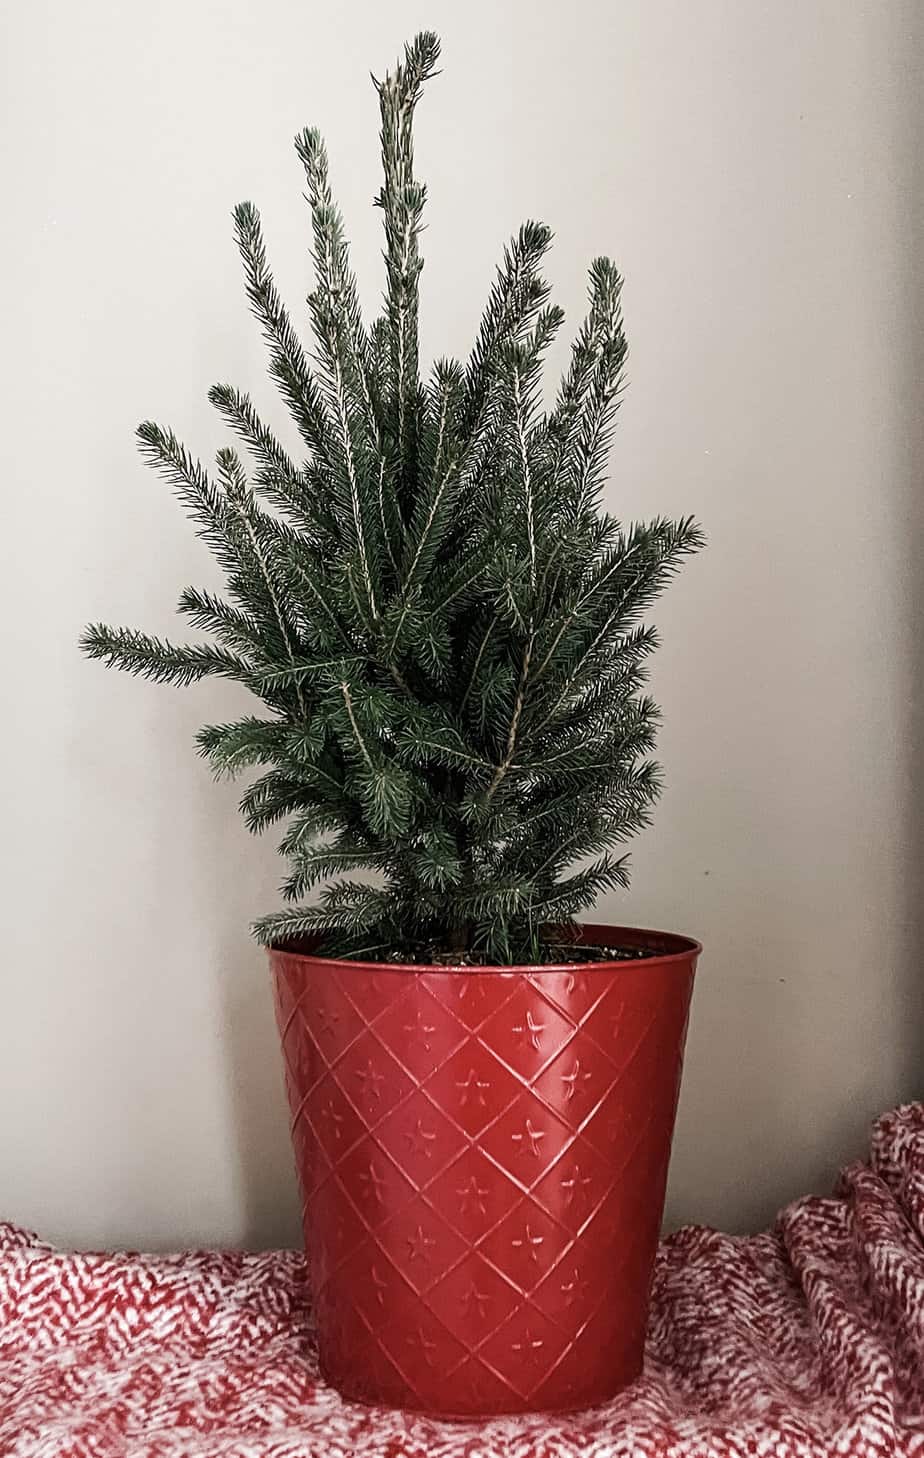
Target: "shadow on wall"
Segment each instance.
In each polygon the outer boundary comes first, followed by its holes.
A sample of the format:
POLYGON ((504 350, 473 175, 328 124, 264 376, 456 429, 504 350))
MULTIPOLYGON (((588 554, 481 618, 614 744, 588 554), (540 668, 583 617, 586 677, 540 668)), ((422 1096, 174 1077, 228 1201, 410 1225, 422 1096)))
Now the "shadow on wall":
MULTIPOLYGON (((268 956, 249 934, 247 920, 275 903, 277 862, 271 832, 259 842, 259 860, 268 862, 267 871, 253 885, 254 847, 236 807, 233 793, 225 823, 228 837, 216 836, 209 864, 215 869, 210 889, 212 907, 221 909, 217 940, 218 1002, 222 1015, 221 1050, 227 1082, 232 1152, 236 1154, 236 1243, 249 1250, 301 1246, 301 1223, 279 1039, 275 1019, 268 956), (246 907, 234 894, 228 895, 229 887, 246 887, 246 907)), ((217 817, 205 816, 215 825, 217 817)))
MULTIPOLYGON (((188 1025, 176 1029, 174 1073, 165 1086, 158 1080, 159 1116, 148 1125, 142 1105, 152 1095, 149 1079, 129 1080, 139 1102, 133 1120, 147 1130, 143 1165, 154 1163, 174 1193, 159 1212, 160 1227, 149 1236, 128 1235, 127 1240, 173 1250, 177 1244, 219 1243, 251 1249, 299 1246, 301 1223, 279 1045, 266 955, 248 934, 249 920, 274 902, 278 869, 271 836, 258 843, 251 839, 236 807, 241 787, 215 783, 194 751, 194 735, 202 723, 221 721, 241 711, 237 701, 230 716, 224 686, 208 684, 200 692, 180 690, 176 699, 160 688, 150 691, 151 717, 147 726, 160 746, 157 763, 171 765, 171 794, 162 796, 152 842, 163 849, 176 840, 176 804, 186 804, 184 859, 193 872, 185 892, 186 905, 177 905, 177 883, 169 855, 152 856, 151 937, 156 940, 162 907, 168 904, 178 933, 171 935, 177 983, 158 992, 159 1016, 164 1019, 164 996, 184 999, 188 1025), (188 1003, 182 982, 192 979, 188 1003)), ((144 1231, 152 1215, 142 1207, 129 1216, 144 1231)), ((146 1030, 139 1022, 136 1046, 142 1046, 146 1030)), ((156 1036, 166 1038, 167 1023, 161 1021, 156 1036)), ((120 1179, 119 1205, 125 1207, 125 1192, 120 1179)))
POLYGON ((240 1244, 247 1248, 293 1247, 301 1245, 301 1220, 283 1079, 283 1066, 274 1014, 267 954, 250 939, 242 942, 240 926, 230 928, 221 962, 226 1036, 226 1054, 239 1172, 240 1244))
POLYGON ((921 241, 924 236, 924 155, 921 144, 924 124, 924 16, 918 8, 907 39, 906 62, 916 83, 911 89, 917 104, 909 110, 901 146, 902 171, 907 180, 902 228, 908 241, 905 287, 905 326, 908 332, 906 363, 910 376, 904 398, 920 402, 906 425, 908 516, 906 539, 906 569, 910 576, 910 660, 909 709, 905 725, 910 747, 907 810, 910 822, 911 861, 906 878, 908 941, 908 989, 909 1023, 918 1029, 913 1067, 914 1097, 924 1097, 924 860, 924 261, 921 241))

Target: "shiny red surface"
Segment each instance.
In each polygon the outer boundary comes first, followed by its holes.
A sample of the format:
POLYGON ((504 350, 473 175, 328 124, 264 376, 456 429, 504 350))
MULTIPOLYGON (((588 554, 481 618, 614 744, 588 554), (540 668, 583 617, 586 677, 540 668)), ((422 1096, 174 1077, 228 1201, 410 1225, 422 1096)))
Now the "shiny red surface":
POLYGON ((655 948, 662 954, 644 960, 535 967, 459 969, 334 961, 283 949, 271 953, 322 1370, 345 1398, 457 1417, 587 1407, 609 1399, 641 1371, 651 1275, 661 1219, 692 983, 699 946, 689 939, 629 929, 585 926, 584 942, 655 948))

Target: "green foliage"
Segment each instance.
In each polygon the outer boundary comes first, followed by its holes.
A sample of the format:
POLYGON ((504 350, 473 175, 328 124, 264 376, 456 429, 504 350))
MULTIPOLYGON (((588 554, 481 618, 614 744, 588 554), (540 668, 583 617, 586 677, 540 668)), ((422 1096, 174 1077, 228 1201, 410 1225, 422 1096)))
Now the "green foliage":
POLYGON ((286 821, 281 850, 291 865, 281 891, 289 906, 257 924, 263 942, 320 932, 324 949, 344 954, 473 955, 508 963, 538 956, 542 925, 567 922, 606 889, 627 884, 626 857, 615 852, 646 823, 661 782, 651 754, 659 711, 642 690, 656 635, 640 618, 702 536, 692 520, 656 520, 624 530, 599 504, 626 353, 617 269, 604 257, 591 266, 588 309, 554 405, 542 409, 542 359, 562 320, 539 270, 552 235, 542 224, 526 222, 505 251, 469 360, 440 360, 422 381, 418 363, 419 243, 427 189, 414 176, 413 112, 440 53, 437 37, 424 32, 406 49, 402 63, 380 83, 386 282, 383 316, 366 329, 322 139, 310 129, 296 138, 311 212, 315 286, 307 301, 314 342, 309 357, 272 282, 258 212, 247 202, 233 213, 249 299, 268 346, 270 370, 305 444, 305 462, 293 461, 244 394, 229 385, 215 385, 209 397, 247 451, 249 468, 228 448, 211 476, 167 430, 147 422, 138 431, 142 452, 172 486, 227 576, 227 598, 187 588, 178 608, 210 640, 183 648, 129 629, 87 628, 82 641, 88 655, 157 680, 185 684, 212 673, 242 682, 265 706, 266 714, 201 730, 198 747, 220 775, 261 769, 242 797, 242 813, 254 832, 286 821))

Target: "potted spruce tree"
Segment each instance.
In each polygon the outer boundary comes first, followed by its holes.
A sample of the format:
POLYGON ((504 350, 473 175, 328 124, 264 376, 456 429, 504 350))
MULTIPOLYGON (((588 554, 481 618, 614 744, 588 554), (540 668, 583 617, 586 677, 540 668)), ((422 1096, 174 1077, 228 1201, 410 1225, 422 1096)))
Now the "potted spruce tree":
POLYGON ((625 530, 599 503, 626 351, 617 268, 605 257, 591 265, 588 309, 554 404, 541 405, 540 363, 562 320, 540 272, 551 231, 530 221, 507 246, 469 360, 441 359, 422 377, 418 356, 419 242, 426 192, 413 170, 413 111, 440 52, 436 36, 421 33, 378 88, 381 107, 386 280, 383 314, 366 328, 320 135, 308 129, 297 138, 311 212, 316 285, 307 302, 313 336, 311 360, 272 282, 257 209, 245 202, 233 214, 249 300, 268 344, 270 368, 308 453, 296 461, 236 387, 216 385, 209 398, 247 449, 249 467, 230 446, 209 475, 168 429, 146 422, 138 430, 142 451, 171 484, 227 574, 227 598, 187 588, 178 609, 207 639, 185 647, 130 629, 90 626, 82 641, 88 655, 159 681, 187 684, 214 673, 244 684, 263 705, 259 714, 202 729, 198 746, 219 774, 251 774, 240 807, 253 832, 283 823, 284 905, 255 926, 273 966, 322 1370, 346 1397, 455 1415, 589 1406, 610 1396, 639 1372, 697 946, 686 937, 576 922, 601 892, 627 884, 624 843, 647 822, 660 782, 652 751, 658 710, 642 689, 656 636, 642 614, 702 536, 693 521, 656 519, 625 530))

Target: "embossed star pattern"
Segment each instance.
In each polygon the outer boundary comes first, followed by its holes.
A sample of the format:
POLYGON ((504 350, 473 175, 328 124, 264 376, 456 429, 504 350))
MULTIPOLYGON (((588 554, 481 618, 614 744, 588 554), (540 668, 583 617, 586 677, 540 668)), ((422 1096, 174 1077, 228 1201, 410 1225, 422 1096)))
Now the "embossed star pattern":
POLYGON ((546 1024, 534 1020, 531 1010, 527 1009, 524 1022, 513 1027, 512 1031, 520 1035, 529 1045, 538 1051, 541 1041, 541 1035, 545 1028, 546 1024))
POLYGON ((404 1025, 404 1032, 420 1039, 421 1045, 426 1052, 431 1050, 430 1036, 436 1031, 435 1025, 426 1023, 421 1009, 417 1007, 414 1012, 411 1023, 404 1025))
POLYGON ((331 1096, 323 1107, 322 1112, 325 1118, 333 1127, 334 1138, 339 1141, 341 1137, 341 1127, 344 1117, 342 1113, 338 1110, 332 1097, 331 1096))
POLYGON ((521 1353, 533 1362, 538 1359, 544 1344, 543 1339, 534 1337, 528 1327, 521 1340, 512 1343, 511 1348, 514 1352, 521 1353))
POLYGON ((435 1366, 435 1359, 433 1355, 437 1348, 437 1344, 428 1338, 420 1326, 414 1333, 409 1333, 406 1338, 407 1344, 420 1350, 428 1367, 435 1366))
POLYGON ((560 1288, 565 1301, 565 1306, 569 1307, 583 1300, 591 1286, 588 1280, 581 1275, 579 1269, 575 1267, 560 1288))
POLYGON ((580 1165, 576 1163, 569 1177, 561 1180, 561 1188, 566 1191, 565 1205, 570 1206, 581 1189, 586 1188, 592 1181, 589 1175, 581 1175, 580 1165))
POLYGON ((490 1298, 488 1294, 479 1291, 474 1281, 462 1298, 462 1304, 470 1311, 474 1311, 479 1319, 484 1318, 490 1298))
POLYGON ((482 1108, 486 1107, 485 1092, 489 1087, 489 1083, 478 1079, 476 1071, 473 1067, 465 1080, 457 1081, 456 1086, 463 1093, 459 1103, 464 1107, 468 1105, 470 1101, 474 1101, 482 1108))
POLYGON ((514 1238, 511 1243, 514 1248, 523 1249, 533 1263, 539 1263, 539 1248, 543 1244, 544 1236, 532 1234, 530 1224, 526 1224, 523 1235, 519 1238, 514 1238))
POLYGON ((320 1032, 325 1033, 333 1031, 334 1027, 340 1020, 340 1014, 332 1010, 325 1006, 321 1006, 317 1011, 317 1020, 320 1032))
POLYGON ((384 1177, 371 1161, 367 1169, 359 1172, 358 1177, 361 1184, 370 1191, 377 1201, 381 1201, 385 1181, 384 1177))
POLYGON ((384 1292, 387 1287, 387 1282, 379 1273, 375 1265, 370 1266, 370 1277, 373 1284, 376 1289, 376 1299, 380 1305, 384 1305, 384 1292))
POLYGON ((485 1201, 488 1194, 488 1190, 479 1186, 476 1176, 472 1175, 466 1185, 457 1189, 456 1193, 459 1198, 462 1211, 466 1215, 473 1206, 482 1215, 486 1213, 486 1206, 485 1201))
POLYGON ((437 1242, 426 1234, 419 1224, 413 1234, 407 1238, 408 1257, 413 1260, 428 1260, 428 1250, 437 1242))
POLYGON ((565 1085, 565 1098, 569 1101, 574 1097, 578 1084, 584 1084, 591 1079, 592 1075, 590 1071, 582 1071, 580 1060, 576 1059, 572 1071, 561 1076, 562 1081, 565 1085))
POLYGON ((362 1084, 364 1090, 377 1100, 381 1098, 381 1090, 380 1086, 385 1079, 385 1074, 374 1062, 371 1056, 365 1068, 357 1070, 356 1077, 362 1084))
POLYGON ((524 1131, 512 1133, 511 1139, 518 1145, 521 1153, 530 1155, 532 1157, 539 1158, 541 1153, 540 1146, 541 1141, 546 1137, 545 1131, 533 1128, 531 1121, 527 1116, 524 1131))
POLYGON ((432 1157, 433 1145, 437 1137, 436 1132, 425 1128, 421 1119, 418 1119, 413 1129, 404 1131, 404 1139, 410 1152, 417 1155, 425 1155, 428 1159, 432 1157))

